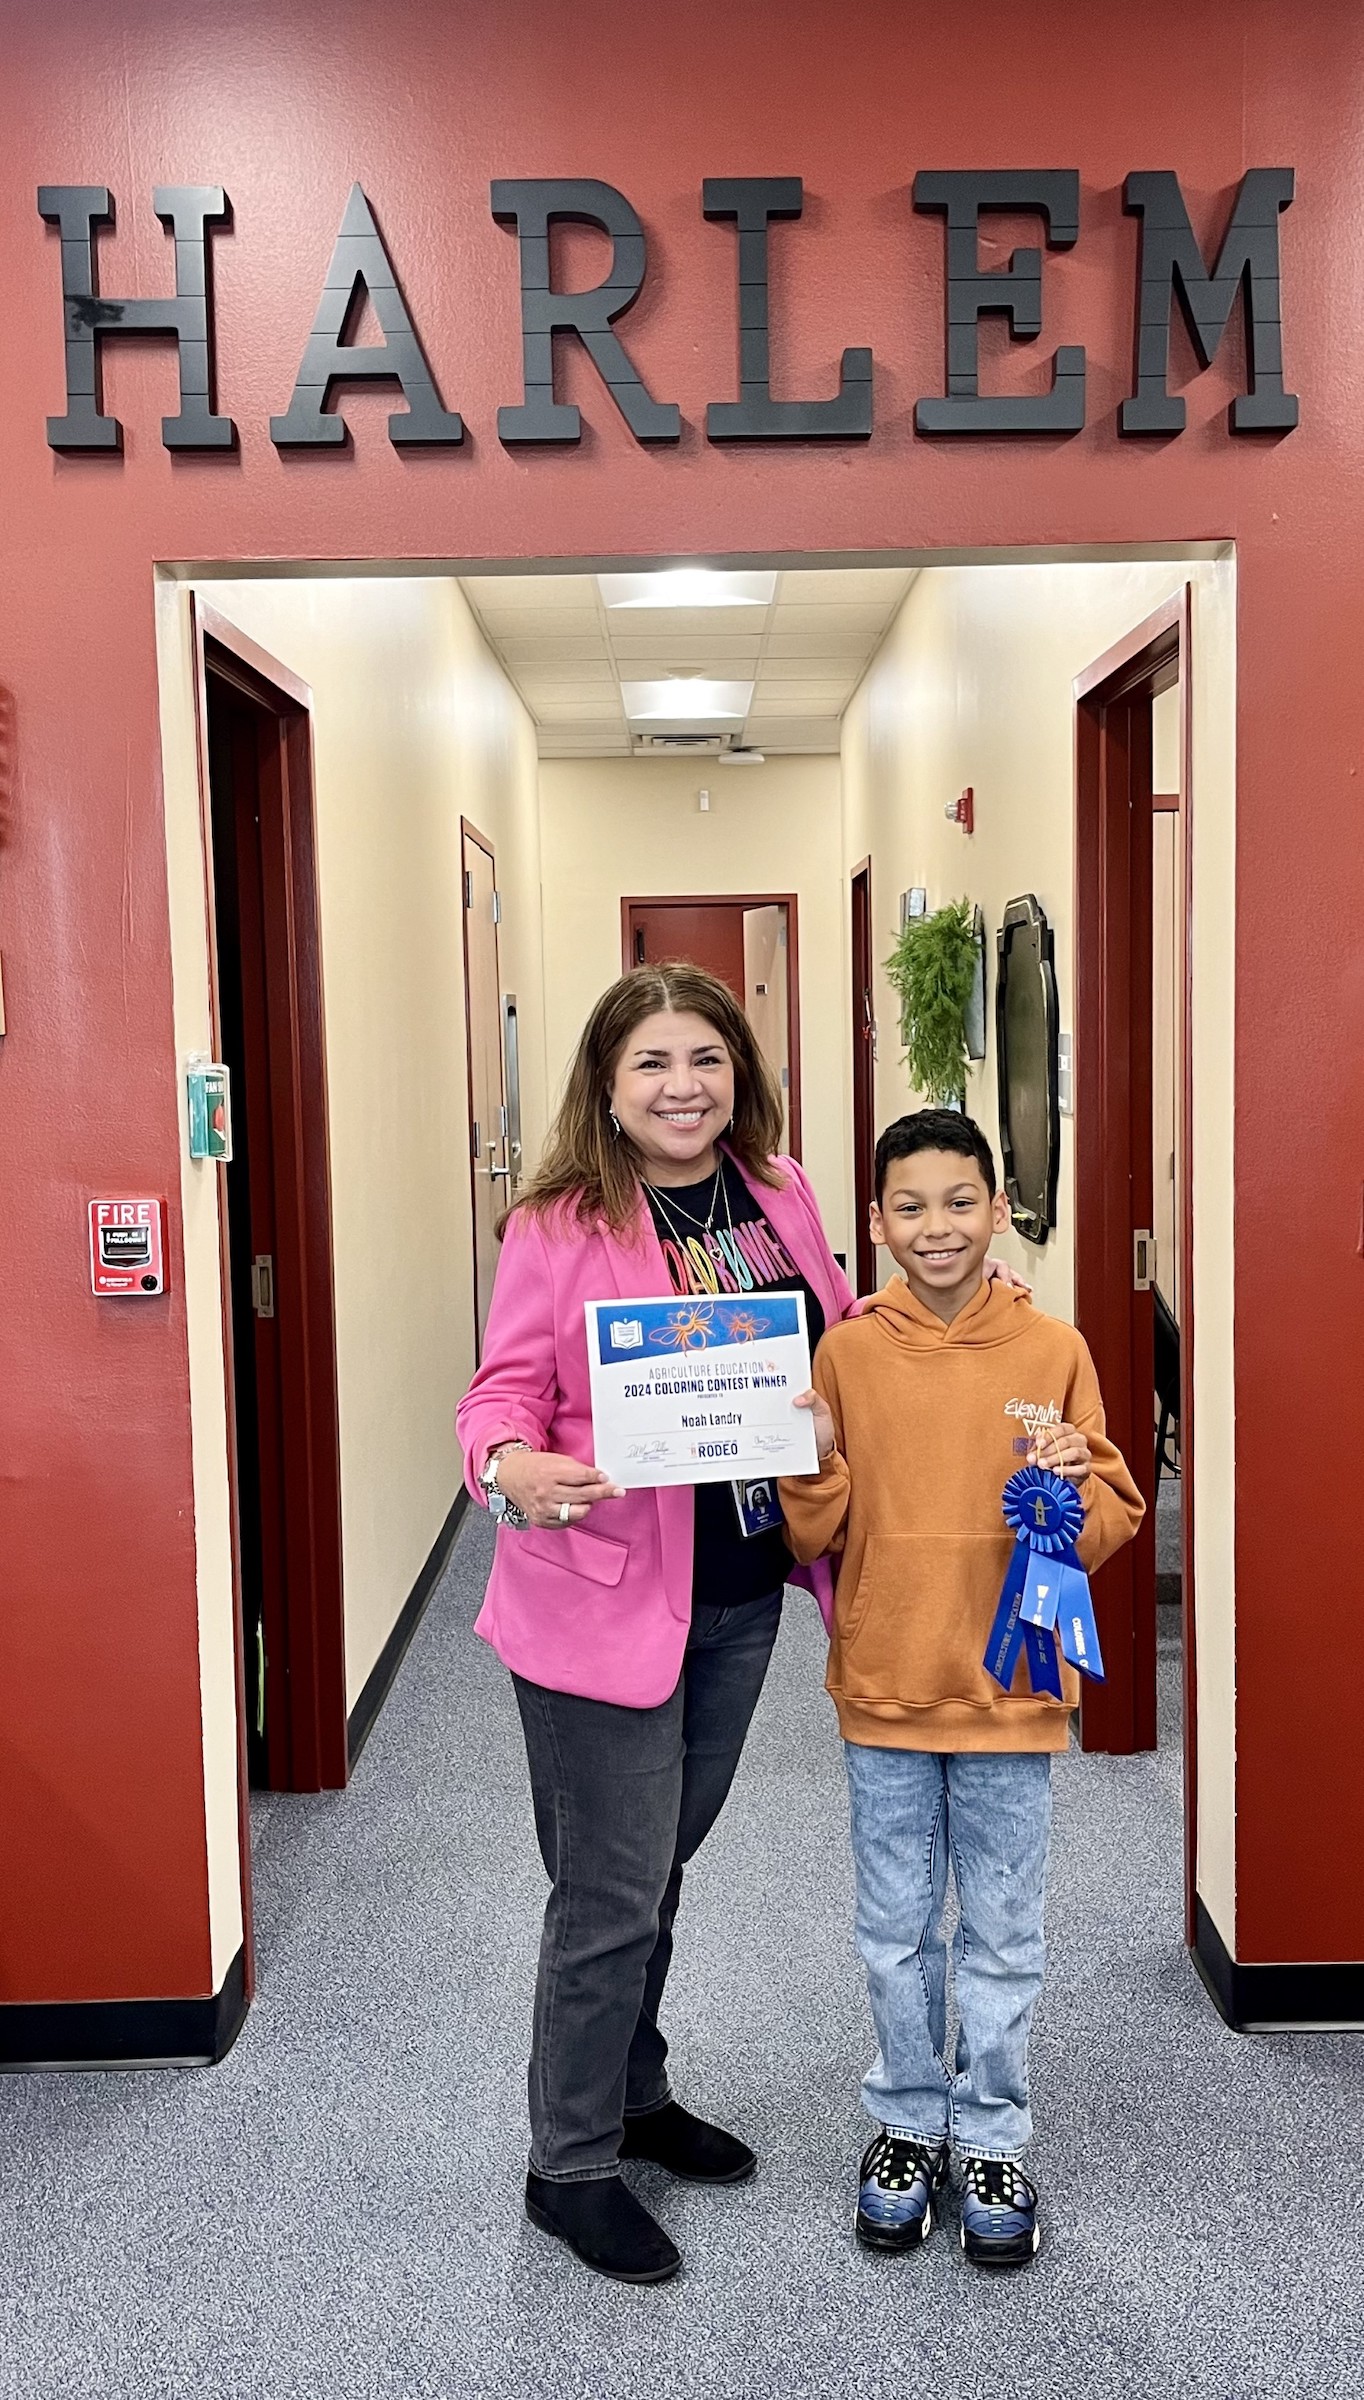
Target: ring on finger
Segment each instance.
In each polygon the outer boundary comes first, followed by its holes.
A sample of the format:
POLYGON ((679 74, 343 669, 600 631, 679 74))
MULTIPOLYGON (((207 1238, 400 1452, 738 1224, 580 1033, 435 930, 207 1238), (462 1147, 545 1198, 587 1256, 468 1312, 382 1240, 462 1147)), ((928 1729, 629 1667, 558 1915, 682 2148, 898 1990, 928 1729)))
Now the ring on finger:
POLYGON ((558 1511, 558 1523, 565 1528, 571 1521, 571 1504, 570 1500, 564 1500, 558 1511))

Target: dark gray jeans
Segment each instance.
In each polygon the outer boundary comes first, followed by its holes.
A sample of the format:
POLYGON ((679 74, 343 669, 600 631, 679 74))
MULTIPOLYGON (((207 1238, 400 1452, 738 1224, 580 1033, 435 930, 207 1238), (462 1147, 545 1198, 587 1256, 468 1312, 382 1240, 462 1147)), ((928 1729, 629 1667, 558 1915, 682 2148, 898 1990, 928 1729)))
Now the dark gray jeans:
POLYGON ((551 1884, 539 1959, 529 2083, 532 2171, 555 2182, 600 2179, 616 2172, 624 2116, 649 2113, 668 2102, 667 2044, 656 2023, 670 1961, 683 1870, 715 1822, 728 1794, 779 1628, 781 1593, 731 1609, 696 1606, 678 1687, 661 1706, 637 1710, 564 1693, 513 1677, 528 1755, 538 1841, 551 1884))

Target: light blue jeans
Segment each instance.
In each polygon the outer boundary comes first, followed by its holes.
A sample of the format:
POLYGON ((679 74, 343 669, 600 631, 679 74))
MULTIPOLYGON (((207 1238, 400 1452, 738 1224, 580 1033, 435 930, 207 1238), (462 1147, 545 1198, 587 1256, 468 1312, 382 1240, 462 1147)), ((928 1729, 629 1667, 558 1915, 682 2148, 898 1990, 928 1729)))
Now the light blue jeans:
POLYGON ((878 2124, 933 2146, 949 2138, 965 2154, 1018 2159, 1032 2134, 1026 2066, 1030 2020, 1043 1977, 1045 1883, 1050 1821, 1050 1756, 1042 1754, 933 1753, 845 1744, 857 1893, 856 1939, 866 1970, 879 2052, 862 2086, 863 2104, 878 2124), (949 1853, 960 1912, 952 1943, 954 1991, 959 2022, 954 2060, 947 2061, 947 1954, 943 1926, 949 1853))

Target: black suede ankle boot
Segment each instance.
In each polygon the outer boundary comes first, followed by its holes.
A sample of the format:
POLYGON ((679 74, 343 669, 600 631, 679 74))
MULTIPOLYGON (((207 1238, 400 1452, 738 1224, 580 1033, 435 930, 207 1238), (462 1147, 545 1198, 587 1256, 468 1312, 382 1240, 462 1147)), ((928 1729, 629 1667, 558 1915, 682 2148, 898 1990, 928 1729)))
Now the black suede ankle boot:
POLYGON ((754 2151, 732 2134, 699 2118, 671 2100, 661 2108, 642 2115, 625 2117, 621 2158, 651 2160, 679 2178, 695 2182, 726 2184, 744 2181, 753 2173, 757 2163, 754 2151))
POLYGON ((682 2262, 680 2253, 660 2225, 617 2176, 588 2181, 563 2183, 545 2180, 531 2172, 527 2177, 525 2205, 528 2217, 540 2228, 563 2239, 582 2263, 603 2276, 638 2284, 660 2282, 674 2276, 682 2262))

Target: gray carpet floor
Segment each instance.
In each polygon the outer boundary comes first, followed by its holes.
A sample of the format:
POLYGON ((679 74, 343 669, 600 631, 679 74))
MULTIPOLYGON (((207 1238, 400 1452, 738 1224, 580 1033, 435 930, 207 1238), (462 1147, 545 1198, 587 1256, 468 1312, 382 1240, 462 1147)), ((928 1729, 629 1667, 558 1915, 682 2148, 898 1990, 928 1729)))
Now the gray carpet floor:
POLYGON ((1364 2044, 1352 2037, 1235 2037, 1221 2026, 1181 1950, 1177 1658, 1166 1652, 1164 1746, 1155 1758, 1061 1761, 1051 1904, 1051 1968, 1034 2035, 1035 2167, 1045 2193, 1047 2249, 1031 2273, 990 2282, 964 2265, 951 2220, 916 2259, 884 2262, 851 2243, 852 2170, 866 2132, 856 2101, 870 2030, 852 1943, 842 1777, 811 1603, 794 1596, 735 1795, 688 1886, 669 2016, 678 2093, 749 2134, 763 2156, 760 2178, 739 2191, 687 2191, 642 2168, 638 2183, 686 2251, 676 2284, 637 2292, 594 2280, 521 2217, 524 2049, 542 1888, 508 1679, 469 1629, 489 1554, 484 1520, 468 1526, 347 1794, 263 1803, 255 1827, 260 1995, 233 2054, 212 2072, 0 2079, 0 2393, 25 2400, 491 2400, 545 2393, 573 2400, 803 2400, 803 2395, 1086 2400, 1153 2392, 1183 2400, 1342 2395, 1356 2388, 1364 2326, 1364 2210, 1359 2203, 1364 2044))

